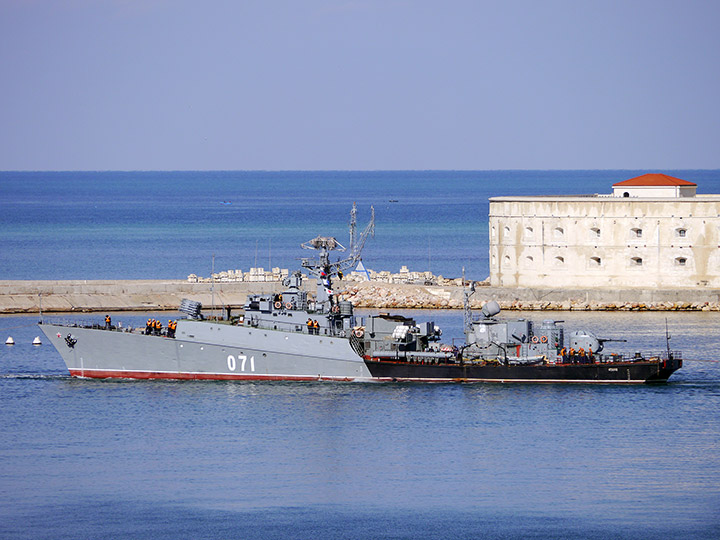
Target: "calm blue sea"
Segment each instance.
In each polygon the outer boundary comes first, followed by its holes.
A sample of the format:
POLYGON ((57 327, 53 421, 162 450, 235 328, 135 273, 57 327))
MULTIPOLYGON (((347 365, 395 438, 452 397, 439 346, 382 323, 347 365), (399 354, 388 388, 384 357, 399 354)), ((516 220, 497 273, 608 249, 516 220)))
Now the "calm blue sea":
MULTIPOLYGON (((521 314, 528 317, 564 319, 568 329, 590 328, 604 337, 626 337, 621 350, 662 348, 666 317, 674 348, 684 350, 685 366, 668 384, 647 386, 440 384, 275 383, 86 381, 70 379, 59 355, 48 345, 33 347, 30 341, 39 334, 34 316, 0 316, 0 342, 13 335, 16 346, 0 345, 0 539, 431 539, 717 539, 720 533, 720 313, 585 313, 521 314)), ((472 278, 487 275, 487 198, 492 195, 609 192, 611 184, 647 171, 496 172, 446 172, 0 173, 0 221, 3 238, 0 279, 184 278, 190 272, 208 275, 213 253, 217 268, 247 268, 255 264, 294 267, 299 243, 320 234, 347 239, 348 210, 356 200, 363 225, 373 204, 377 213, 376 237, 366 245, 366 266, 394 270, 401 266, 458 276, 463 265, 472 278)), ((402 312, 437 322, 448 340, 461 335, 461 312, 402 312)), ((672 175, 699 183, 699 192, 720 192, 719 171, 672 171, 672 175)), ((51 319, 99 323, 105 315, 52 315, 51 319)), ((113 314, 113 321, 141 325, 149 314, 113 314)))
MULTIPOLYGON (((450 277, 460 277, 464 266, 468 278, 483 279, 488 276, 488 197, 504 195, 610 193, 612 184, 650 171, 473 171, 337 172, 230 172, 0 172, 0 229, 2 233, 1 279, 133 279, 184 278, 191 273, 209 277, 215 254, 215 270, 277 266, 293 269, 307 252, 300 249, 300 244, 318 235, 332 235, 347 246, 350 207, 357 202, 359 230, 368 222, 371 204, 376 209, 376 238, 368 240, 363 258, 366 266, 378 270, 398 271, 401 265, 450 277)), ((700 193, 720 193, 720 170, 708 171, 661 171, 697 183, 700 193)))

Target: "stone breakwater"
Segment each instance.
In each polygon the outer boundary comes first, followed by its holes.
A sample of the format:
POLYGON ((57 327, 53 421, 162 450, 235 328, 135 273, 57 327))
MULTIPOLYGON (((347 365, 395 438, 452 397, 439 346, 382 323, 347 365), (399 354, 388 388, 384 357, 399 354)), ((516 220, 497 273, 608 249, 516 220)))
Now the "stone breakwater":
MULTIPOLYGON (((679 290, 601 290, 585 291, 529 289, 506 289, 486 287, 477 287, 469 302, 472 309, 477 309, 490 300, 496 300, 503 310, 550 311, 720 311, 720 291, 679 290)), ((434 287, 407 285, 388 285, 373 283, 364 283, 343 289, 341 297, 352 302, 357 308, 398 309, 402 308, 429 309, 462 309, 464 302, 463 287, 434 287)))
MULTIPOLYGON (((244 305, 247 294, 283 292, 281 283, 216 283, 213 288, 209 284, 180 281, 144 280, 92 281, 76 280, 72 281, 0 281, 0 313, 37 313, 41 307, 43 312, 150 311, 176 311, 183 297, 199 301, 208 309, 213 305, 237 310, 244 305)), ((720 311, 720 290, 711 289, 635 290, 506 289, 478 286, 470 299, 472 309, 479 309, 486 301, 495 300, 506 310, 563 311, 720 311)), ((463 309, 464 288, 456 286, 432 286, 370 282, 358 283, 337 281, 334 287, 339 298, 351 301, 355 307, 386 310, 403 309, 463 309)), ((315 284, 313 280, 306 280, 303 285, 310 294, 314 294, 315 284)))

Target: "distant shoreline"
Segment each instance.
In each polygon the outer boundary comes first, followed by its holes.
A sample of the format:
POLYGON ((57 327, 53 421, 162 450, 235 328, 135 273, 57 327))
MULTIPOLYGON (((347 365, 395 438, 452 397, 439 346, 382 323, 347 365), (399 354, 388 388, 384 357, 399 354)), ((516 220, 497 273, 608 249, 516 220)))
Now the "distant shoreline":
MULTIPOLYGON (((1 280, 0 285, 0 314, 19 314, 44 313, 176 311, 183 297, 200 301, 207 310, 212 306, 242 309, 248 293, 282 292, 282 284, 278 282, 191 283, 179 280, 1 280)), ((559 311, 720 311, 720 289, 665 289, 661 290, 619 289, 570 290, 566 289, 513 289, 482 286, 470 298, 471 308, 476 309, 489 300, 496 300, 504 310, 559 311)), ((464 289, 457 286, 431 286, 374 282, 347 282, 337 281, 335 289, 337 294, 350 301, 358 308, 385 309, 463 309, 464 289)), ((305 280, 304 289, 312 293, 315 288, 314 280, 305 280)))

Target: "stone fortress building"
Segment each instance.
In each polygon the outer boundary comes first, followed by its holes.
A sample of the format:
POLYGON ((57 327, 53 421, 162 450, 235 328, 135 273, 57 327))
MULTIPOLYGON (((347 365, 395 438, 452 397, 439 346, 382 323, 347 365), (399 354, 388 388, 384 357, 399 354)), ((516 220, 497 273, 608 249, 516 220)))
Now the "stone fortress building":
POLYGON ((697 184, 662 174, 646 174, 613 185, 612 195, 495 197, 490 199, 489 225, 490 245, 490 285, 499 287, 652 289, 699 288, 720 288, 720 195, 696 195, 697 184))

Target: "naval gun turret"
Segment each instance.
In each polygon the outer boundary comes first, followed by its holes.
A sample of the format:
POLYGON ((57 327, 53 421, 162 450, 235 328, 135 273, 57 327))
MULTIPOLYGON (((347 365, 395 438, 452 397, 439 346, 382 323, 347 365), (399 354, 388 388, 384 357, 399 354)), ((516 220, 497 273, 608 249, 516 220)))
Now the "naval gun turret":
POLYGON ((604 348, 604 343, 609 342, 625 342, 628 340, 622 339, 598 338, 594 333, 584 330, 578 330, 569 334, 569 347, 575 350, 593 351, 595 353, 600 353, 604 348))

